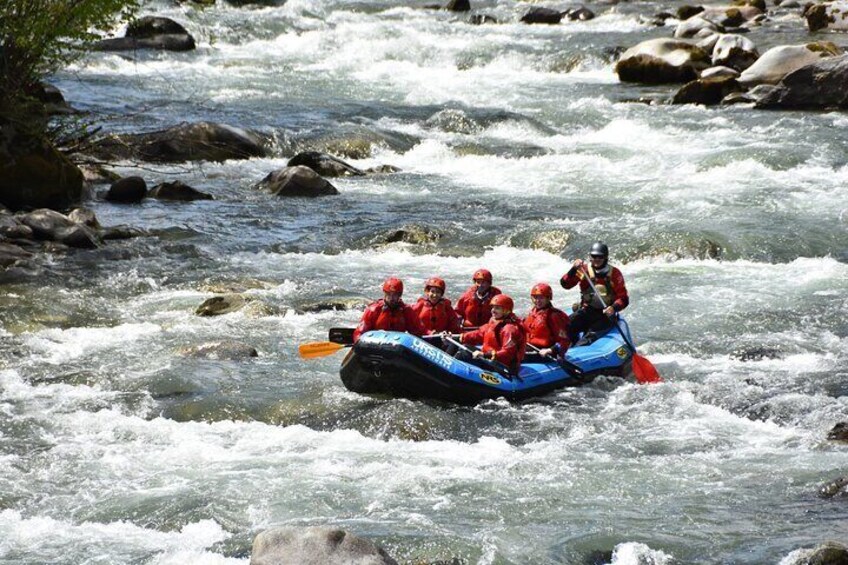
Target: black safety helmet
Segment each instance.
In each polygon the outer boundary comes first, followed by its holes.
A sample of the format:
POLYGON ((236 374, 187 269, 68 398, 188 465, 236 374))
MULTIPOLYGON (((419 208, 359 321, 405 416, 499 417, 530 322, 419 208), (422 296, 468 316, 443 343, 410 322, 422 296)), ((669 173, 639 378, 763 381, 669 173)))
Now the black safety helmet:
POLYGON ((596 241, 592 246, 589 255, 592 256, 599 256, 604 258, 608 258, 609 254, 609 250, 607 245, 600 241, 596 241))

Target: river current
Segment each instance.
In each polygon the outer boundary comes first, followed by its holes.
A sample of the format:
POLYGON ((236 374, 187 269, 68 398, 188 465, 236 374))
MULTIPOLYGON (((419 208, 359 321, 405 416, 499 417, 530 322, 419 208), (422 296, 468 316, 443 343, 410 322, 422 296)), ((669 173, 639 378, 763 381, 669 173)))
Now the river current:
MULTIPOLYGON (((614 49, 673 32, 639 19, 677 6, 651 2, 593 5, 597 19, 550 26, 519 25, 528 3, 472 0, 472 6, 504 23, 473 26, 461 15, 422 9, 413 1, 290 0, 269 6, 209 7, 150 2, 143 11, 177 19, 199 40, 196 52, 93 54, 51 79, 71 103, 108 131, 139 132, 200 119, 255 129, 275 138, 273 156, 242 161, 172 165, 119 163, 114 169, 155 182, 178 179, 215 196, 215 201, 118 206, 95 198, 86 203, 104 225, 128 224, 151 235, 74 253, 46 255, 0 276, 0 563, 247 564, 254 535, 276 525, 333 525, 372 539, 404 564, 456 559, 467 564, 573 564, 601 551, 615 564, 778 563, 797 548, 848 538, 848 508, 843 500, 821 500, 816 489, 848 470, 848 447, 824 439, 834 423, 848 419, 848 188, 848 115, 843 112, 763 112, 740 106, 714 108, 639 103, 672 90, 621 85, 613 71, 614 49), (413 302, 425 278, 439 274, 455 300, 477 268, 486 267, 524 313, 535 281, 552 282, 557 306, 568 307, 577 295, 556 285, 571 258, 583 256, 596 238, 608 242, 633 300, 626 312, 637 345, 667 380, 658 386, 638 386, 607 379, 524 403, 494 401, 466 407, 361 396, 347 391, 337 377, 341 354, 305 362, 297 356, 298 344, 326 339, 327 328, 355 326, 360 309, 313 311, 311 303, 375 300, 383 277, 400 275, 413 302), (358 167, 394 164, 400 173, 332 180, 342 194, 313 200, 276 198, 251 187, 301 149, 356 146, 346 159, 358 167), (179 355, 179 349, 224 338, 256 346, 260 357, 245 361, 196 360, 179 355), (193 313, 204 300, 222 291, 241 292, 264 306, 206 319, 193 313), (425 243, 382 243, 386 234, 413 225, 437 234, 425 243)), ((748 35, 761 49, 810 39, 797 12, 782 11, 748 35)))

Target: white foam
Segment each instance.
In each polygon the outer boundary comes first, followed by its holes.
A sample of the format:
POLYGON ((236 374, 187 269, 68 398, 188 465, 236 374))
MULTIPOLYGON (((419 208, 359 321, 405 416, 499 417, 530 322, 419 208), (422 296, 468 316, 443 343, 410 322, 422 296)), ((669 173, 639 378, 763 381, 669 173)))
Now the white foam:
POLYGON ((666 553, 660 550, 654 550, 645 544, 636 542, 627 542, 618 545, 614 548, 611 565, 671 565, 674 561, 673 556, 666 553))
POLYGON ((136 324, 123 324, 112 327, 102 327, 59 329, 49 329, 24 335, 24 343, 40 354, 40 360, 50 364, 60 364, 68 361, 130 344, 150 337, 162 331, 159 325, 151 323, 140 323, 136 324))

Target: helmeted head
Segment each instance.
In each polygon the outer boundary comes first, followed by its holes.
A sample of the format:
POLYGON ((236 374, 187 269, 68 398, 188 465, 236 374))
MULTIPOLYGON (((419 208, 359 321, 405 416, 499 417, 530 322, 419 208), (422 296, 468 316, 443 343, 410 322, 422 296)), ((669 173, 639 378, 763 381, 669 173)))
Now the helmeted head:
POLYGON ((532 287, 530 294, 531 298, 534 302, 537 308, 543 308, 550 305, 553 295, 551 286, 544 282, 538 283, 532 287))
POLYGON ((438 277, 432 277, 427 279, 424 286, 424 292, 431 302, 436 302, 444 295, 446 288, 446 284, 444 280, 438 277))
POLYGON ((597 241, 592 246, 589 254, 592 262, 593 267, 602 268, 607 264, 609 255, 609 250, 607 245, 601 241, 597 241))
POLYGON ((473 275, 472 280, 477 286, 479 290, 486 291, 490 288, 493 282, 493 277, 491 272, 486 269, 478 269, 473 275))
POLYGON ((403 282, 399 279, 395 277, 389 277, 384 282, 382 288, 384 295, 384 302, 389 305, 393 305, 398 304, 403 293, 403 282))
POLYGON ((495 319, 499 319, 513 312, 514 304, 513 299, 507 295, 503 294, 499 294, 492 298, 490 305, 492 309, 492 315, 495 319))

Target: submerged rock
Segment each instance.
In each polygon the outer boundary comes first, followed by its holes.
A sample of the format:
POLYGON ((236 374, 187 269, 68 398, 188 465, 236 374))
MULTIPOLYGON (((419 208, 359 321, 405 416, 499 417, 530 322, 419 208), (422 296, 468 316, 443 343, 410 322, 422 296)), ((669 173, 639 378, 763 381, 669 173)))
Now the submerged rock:
POLYGON ((230 295, 217 296, 207 299, 196 309, 195 313, 200 316, 215 316, 222 315, 237 311, 243 308, 248 303, 243 296, 236 294, 228 294, 230 295))
POLYGON ((366 539, 358 537, 343 530, 326 527, 306 527, 302 528, 284 527, 264 531, 257 535, 253 543, 250 565, 297 565, 316 564, 397 565, 396 561, 389 556, 384 550, 366 539))
POLYGON ((276 196, 289 197, 316 197, 340 194, 338 190, 330 183, 310 168, 302 165, 300 166, 286 167, 272 172, 256 185, 255 188, 267 191, 276 196))
POLYGON ((402 242, 418 245, 433 244, 437 242, 443 235, 439 232, 423 226, 413 225, 409 225, 401 228, 392 230, 378 236, 374 240, 374 244, 378 245, 402 242))
POLYGON ((848 497, 848 477, 842 477, 825 484, 820 487, 818 492, 820 497, 825 498, 844 497, 848 497))
POLYGON ((566 248, 571 239, 571 234, 564 230, 547 230, 534 235, 530 243, 530 248, 542 250, 558 255, 562 253, 566 248))
POLYGON ((311 151, 309 152, 301 152, 289 160, 287 164, 289 167, 302 166, 308 167, 323 177, 362 176, 366 173, 342 160, 325 153, 311 151))
POLYGON ((0 267, 7 268, 14 265, 20 261, 28 259, 32 257, 32 253, 25 250, 19 246, 8 242, 0 241, 0 267))
POLYGON ((253 347, 244 343, 236 341, 220 341, 206 343, 196 346, 184 348, 180 350, 180 354, 186 357, 201 359, 224 360, 241 360, 259 356, 257 350, 253 347))
POLYGON ((645 41, 627 50, 616 64, 615 69, 621 81, 650 84, 683 83, 695 80, 700 71, 711 65, 709 56, 704 50, 688 42, 672 39, 658 38, 645 41))
POLYGON ((161 200, 183 201, 212 200, 215 198, 210 194, 202 192, 180 181, 174 181, 161 183, 153 187, 148 194, 149 197, 161 200))
POLYGON ((231 159, 243 159, 266 155, 265 141, 258 133, 227 125, 208 122, 187 123, 185 122, 167 129, 144 133, 115 136, 99 140, 94 146, 92 150, 96 156, 106 159, 134 159, 157 162, 214 161, 221 162, 231 159))
POLYGON ((843 441, 848 442, 848 422, 839 422, 828 432, 827 439, 837 441, 843 441))

